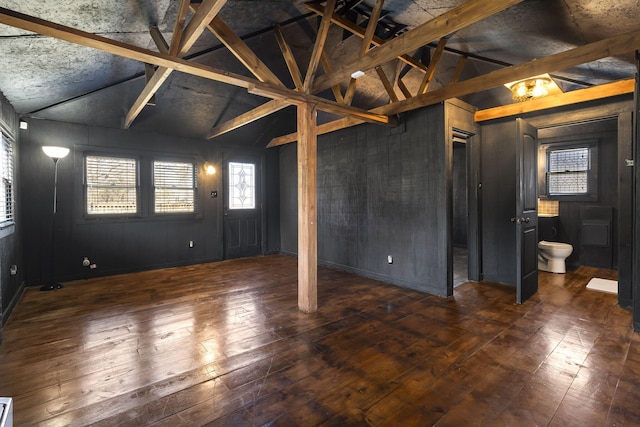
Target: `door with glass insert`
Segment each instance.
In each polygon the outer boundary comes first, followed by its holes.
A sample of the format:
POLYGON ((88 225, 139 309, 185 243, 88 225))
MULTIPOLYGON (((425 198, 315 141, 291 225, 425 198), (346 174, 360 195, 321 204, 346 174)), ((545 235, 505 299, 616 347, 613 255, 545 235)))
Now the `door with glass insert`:
POLYGON ((224 258, 228 259, 262 255, 261 236, 261 227, 260 170, 260 163, 258 158, 246 157, 227 157, 224 163, 224 245, 224 258))

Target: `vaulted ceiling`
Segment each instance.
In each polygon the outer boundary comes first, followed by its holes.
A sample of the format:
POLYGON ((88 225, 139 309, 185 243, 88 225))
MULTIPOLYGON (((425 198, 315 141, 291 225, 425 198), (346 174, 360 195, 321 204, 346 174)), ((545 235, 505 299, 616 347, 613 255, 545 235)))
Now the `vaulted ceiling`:
MULTIPOLYGON (((22 116, 120 128, 129 128, 204 139, 229 138, 251 145, 266 146, 272 138, 295 131, 293 103, 310 101, 319 104, 319 122, 337 123, 336 128, 366 121, 393 121, 395 114, 457 96, 481 109, 514 103, 503 84, 547 71, 565 96, 584 89, 607 88, 607 84, 635 77, 634 51, 640 47, 639 3, 635 0, 592 1, 588 0, 336 0, 323 1, 253 0, 132 0, 115 2, 88 0, 4 0, 0 12, 0 90, 22 116), (359 80, 349 77, 358 68, 366 73, 359 80)), ((630 92, 628 84, 617 92, 630 92)))

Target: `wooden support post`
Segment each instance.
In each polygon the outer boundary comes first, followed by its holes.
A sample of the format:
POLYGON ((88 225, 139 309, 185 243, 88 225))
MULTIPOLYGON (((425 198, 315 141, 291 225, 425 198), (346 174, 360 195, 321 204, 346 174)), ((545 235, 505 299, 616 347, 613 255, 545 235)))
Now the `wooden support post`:
POLYGON ((317 199, 316 188, 316 166, 317 148, 316 105, 307 102, 299 104, 297 108, 298 144, 297 150, 298 180, 298 306, 301 311, 308 313, 317 311, 317 222, 316 203, 317 199))

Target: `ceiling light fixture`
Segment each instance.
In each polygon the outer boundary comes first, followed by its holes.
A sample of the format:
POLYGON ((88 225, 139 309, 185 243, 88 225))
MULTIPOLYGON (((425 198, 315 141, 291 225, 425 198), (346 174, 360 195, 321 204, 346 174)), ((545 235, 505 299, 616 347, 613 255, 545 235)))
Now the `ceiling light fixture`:
POLYGON ((551 79, 546 77, 535 77, 512 83, 508 86, 512 93, 512 99, 520 102, 532 100, 546 96, 549 92, 549 86, 551 82, 551 79))
POLYGON ((357 70, 351 74, 351 78, 356 79, 357 79, 364 76, 366 74, 363 71, 359 70, 357 70))

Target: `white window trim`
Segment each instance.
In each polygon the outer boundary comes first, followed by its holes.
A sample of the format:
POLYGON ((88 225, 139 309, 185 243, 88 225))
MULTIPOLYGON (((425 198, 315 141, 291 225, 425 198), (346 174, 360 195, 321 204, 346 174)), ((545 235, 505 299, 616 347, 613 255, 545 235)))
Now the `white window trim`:
MULTIPOLYGON (((193 214, 197 212, 198 208, 198 181, 197 177, 198 169, 196 163, 189 161, 159 160, 152 161, 152 168, 153 206, 154 214, 159 215, 184 214, 193 214), (187 200, 182 208, 178 207, 174 209, 164 209, 158 210, 159 192, 165 190, 181 190, 190 193, 191 201, 187 200), (163 169, 157 169, 156 166, 164 165, 165 168, 173 166, 180 168, 188 165, 191 169, 188 173, 183 176, 184 181, 176 180, 171 180, 174 182, 160 183, 157 182, 157 173, 163 169), (191 182, 187 182, 187 177, 191 182)), ((173 204, 177 204, 177 201, 173 201, 173 204)), ((168 203, 171 204, 170 200, 168 203)))
POLYGON ((140 193, 139 172, 140 164, 139 160, 133 157, 125 157, 109 155, 91 154, 85 154, 84 159, 84 199, 85 197, 84 210, 85 214, 90 217, 118 217, 135 216, 139 214, 140 210, 140 193), (128 162, 133 162, 135 169, 133 179, 135 185, 123 186, 116 186, 102 185, 98 182, 94 183, 89 181, 88 171, 87 167, 89 159, 101 159, 120 160, 128 162), (135 200, 134 204, 135 210, 125 210, 101 212, 97 211, 91 211, 90 206, 90 199, 89 194, 91 188, 103 188, 107 189, 112 188, 124 188, 135 189, 135 200))

